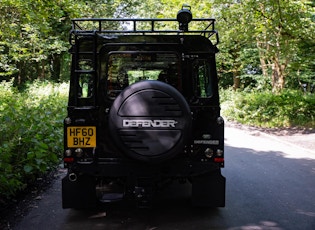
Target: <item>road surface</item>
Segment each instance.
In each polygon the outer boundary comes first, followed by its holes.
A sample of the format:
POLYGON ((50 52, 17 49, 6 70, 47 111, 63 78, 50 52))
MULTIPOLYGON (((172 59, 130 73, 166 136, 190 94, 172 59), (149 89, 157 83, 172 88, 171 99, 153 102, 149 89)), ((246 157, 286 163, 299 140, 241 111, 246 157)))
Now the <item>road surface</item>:
MULTIPOLYGON (((189 230, 193 229, 200 230, 220 229, 237 230, 278 230, 282 229, 303 230, 315 230, 315 151, 304 149, 287 142, 277 140, 259 132, 242 130, 227 126, 225 135, 226 139, 225 156, 226 162, 222 174, 227 178, 226 207, 215 209, 201 209, 189 207, 189 195, 190 189, 189 185, 175 185, 161 194, 163 202, 157 203, 155 207, 151 209, 138 210, 131 207, 116 207, 91 211, 65 210, 61 209, 61 182, 60 178, 53 183, 52 187, 38 199, 29 213, 12 229, 21 230, 29 229, 62 230, 73 229, 80 230, 95 229, 165 230, 189 230)), ((60 170, 61 177, 65 172, 60 170)))

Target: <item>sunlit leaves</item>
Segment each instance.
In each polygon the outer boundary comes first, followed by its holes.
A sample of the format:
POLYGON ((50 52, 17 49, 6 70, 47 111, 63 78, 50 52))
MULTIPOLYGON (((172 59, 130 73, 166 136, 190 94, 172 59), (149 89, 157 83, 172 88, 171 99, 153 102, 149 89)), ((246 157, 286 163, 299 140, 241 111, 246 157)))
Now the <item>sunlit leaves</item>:
POLYGON ((310 94, 303 94, 302 92, 293 90, 285 90, 279 94, 272 94, 271 91, 255 92, 235 92, 226 90, 221 93, 221 99, 223 114, 229 119, 245 124, 263 127, 286 127, 297 126, 315 128, 315 96, 310 94))
POLYGON ((0 80, 15 76, 19 84, 29 80, 41 78, 51 78, 58 79, 62 73, 57 73, 52 70, 51 65, 60 66, 62 58, 55 57, 65 55, 69 47, 68 40, 69 31, 71 27, 70 19, 80 17, 123 17, 129 15, 136 10, 135 6, 140 5, 141 1, 128 1, 118 0, 112 1, 108 0, 86 1, 66 0, 52 1, 30 0, 26 1, 18 0, 2 0, 0 6, 0 40, 2 44, 0 44, 0 80), (2 51, 5 47, 6 52, 2 51))
MULTIPOLYGON (((314 42, 315 30, 313 18, 315 7, 308 1, 302 0, 298 1, 268 0, 269 1, 246 0, 239 1, 233 0, 213 0, 214 6, 214 14, 218 21, 218 27, 220 32, 221 40, 220 48, 222 52, 219 67, 223 68, 220 72, 231 72, 236 73, 240 76, 247 65, 246 61, 241 59, 242 53, 249 47, 251 48, 256 47, 258 55, 250 57, 255 63, 258 57, 261 64, 256 66, 261 69, 264 76, 276 86, 278 79, 284 83, 286 79, 296 76, 295 69, 289 68, 293 66, 298 66, 308 60, 314 59, 314 55, 311 54, 303 55, 305 46, 300 45, 307 43, 308 48, 314 46, 314 42)), ((306 68, 315 68, 309 65, 306 68)), ((286 85, 281 84, 280 89, 286 85)), ((302 71, 300 67, 297 71, 302 71)))

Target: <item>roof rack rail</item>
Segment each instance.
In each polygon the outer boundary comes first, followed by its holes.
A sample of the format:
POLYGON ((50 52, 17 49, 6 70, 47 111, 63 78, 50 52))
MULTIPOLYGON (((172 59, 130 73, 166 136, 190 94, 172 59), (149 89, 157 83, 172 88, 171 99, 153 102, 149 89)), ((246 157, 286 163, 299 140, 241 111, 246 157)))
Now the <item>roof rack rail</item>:
POLYGON ((215 19, 211 18, 206 18, 192 19, 189 23, 189 30, 188 27, 184 30, 181 27, 180 22, 176 19, 148 19, 140 18, 142 19, 128 18, 78 18, 72 20, 72 28, 71 32, 75 35, 89 35, 93 34, 110 35, 135 35, 160 34, 158 35, 167 34, 179 35, 182 34, 188 35, 197 34, 209 38, 215 35, 215 45, 219 44, 219 38, 218 33, 215 29, 215 19))

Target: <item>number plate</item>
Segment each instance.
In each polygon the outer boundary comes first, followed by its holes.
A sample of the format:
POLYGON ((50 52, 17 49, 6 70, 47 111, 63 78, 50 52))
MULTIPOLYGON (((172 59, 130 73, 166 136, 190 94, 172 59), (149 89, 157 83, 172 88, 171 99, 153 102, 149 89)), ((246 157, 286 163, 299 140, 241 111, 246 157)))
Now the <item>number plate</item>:
POLYGON ((77 148, 83 148, 83 147, 87 148, 92 147, 96 147, 96 127, 92 126, 85 126, 79 127, 67 127, 67 145, 68 147, 77 148))

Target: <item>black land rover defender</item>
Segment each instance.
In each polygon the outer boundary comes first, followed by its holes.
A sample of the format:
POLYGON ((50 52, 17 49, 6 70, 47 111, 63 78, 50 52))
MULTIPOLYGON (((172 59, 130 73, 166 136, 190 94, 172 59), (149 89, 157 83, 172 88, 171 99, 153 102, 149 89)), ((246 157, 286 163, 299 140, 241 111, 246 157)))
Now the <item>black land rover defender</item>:
POLYGON ((225 179, 221 174, 221 169, 224 165, 224 122, 220 112, 215 55, 218 51, 216 46, 219 40, 218 35, 214 28, 215 19, 193 19, 189 7, 183 7, 178 13, 176 19, 73 19, 70 38, 72 61, 68 110, 68 114, 64 121, 64 165, 68 170, 67 176, 62 179, 62 198, 63 208, 87 208, 95 206, 101 202, 112 202, 122 200, 132 200, 141 206, 146 206, 162 186, 173 180, 188 181, 191 185, 192 204, 196 206, 206 206, 221 207, 225 206, 225 179))

